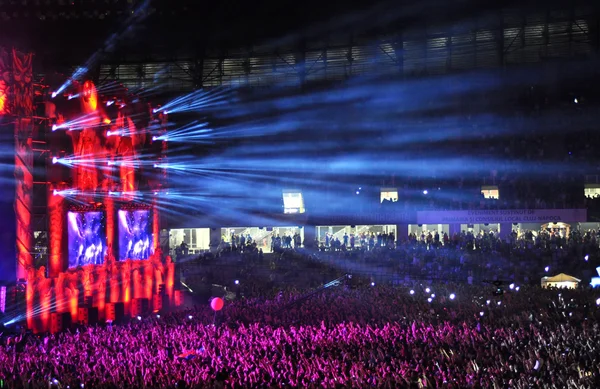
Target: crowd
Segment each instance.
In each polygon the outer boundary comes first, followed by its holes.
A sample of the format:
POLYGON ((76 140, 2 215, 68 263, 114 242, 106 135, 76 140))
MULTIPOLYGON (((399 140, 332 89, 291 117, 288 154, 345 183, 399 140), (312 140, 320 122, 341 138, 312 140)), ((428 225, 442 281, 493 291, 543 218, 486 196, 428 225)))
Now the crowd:
POLYGON ((539 288, 539 277, 567 268, 576 276, 598 264, 598 232, 572 230, 569 234, 530 230, 501 240, 495 233, 421 234, 399 240, 393 235, 373 235, 373 245, 359 246, 313 252, 287 249, 264 255, 252 242, 240 250, 234 245, 183 264, 181 280, 195 292, 197 306, 181 312, 148 317, 125 324, 80 328, 55 335, 2 337, 0 348, 0 386, 20 388, 56 387, 131 388, 289 388, 396 387, 421 388, 593 388, 600 387, 600 325, 600 293, 583 287, 576 290, 546 290, 539 288), (227 296, 226 307, 215 315, 208 305, 209 296, 227 296), (544 265, 553 270, 546 274, 544 265))
POLYGON ((323 237, 320 242, 320 250, 315 257, 333 266, 339 266, 350 272, 373 276, 377 274, 385 278, 434 279, 455 280, 463 283, 471 280, 480 281, 486 279, 515 279, 525 283, 536 282, 550 272, 554 274, 561 272, 576 274, 588 282, 596 274, 595 267, 599 265, 600 243, 598 232, 594 230, 582 231, 573 228, 568 234, 545 230, 514 232, 503 239, 495 231, 483 231, 476 233, 465 231, 452 235, 435 231, 412 233, 407 237, 398 239, 392 234, 384 234, 364 233, 355 238, 355 246, 344 244, 345 239, 323 237))
POLYGON ((234 280, 244 280, 245 293, 255 294, 252 290, 257 282, 260 291, 265 284, 275 289, 292 286, 307 287, 325 283, 347 273, 360 275, 376 282, 397 284, 417 280, 440 280, 464 283, 477 283, 487 280, 512 280, 525 284, 539 284, 541 277, 558 274, 563 272, 581 279, 587 285, 597 274, 596 268, 600 265, 600 238, 595 230, 582 231, 573 229, 568 232, 550 232, 546 230, 515 232, 503 239, 493 231, 476 233, 466 231, 452 235, 433 231, 396 238, 394 234, 364 232, 355 237, 342 237, 323 236, 318 251, 310 251, 301 246, 290 249, 281 249, 272 254, 264 254, 252 243, 242 250, 237 246, 229 246, 215 254, 205 253, 194 260, 180 264, 184 281, 191 289, 204 295, 211 294, 211 285, 219 285, 234 288, 234 280))
POLYGON ((453 388, 595 388, 600 387, 599 308, 596 304, 597 293, 586 290, 563 291, 524 287, 517 291, 508 289, 501 296, 493 286, 414 283, 400 287, 343 283, 323 290, 307 298, 300 292, 279 293, 270 298, 250 298, 228 303, 215 319, 208 305, 176 314, 147 318, 121 326, 103 326, 84 328, 55 335, 3 338, 0 348, 0 375, 6 387, 21 388, 61 387, 116 388, 287 388, 295 387, 318 388, 366 387, 453 388))

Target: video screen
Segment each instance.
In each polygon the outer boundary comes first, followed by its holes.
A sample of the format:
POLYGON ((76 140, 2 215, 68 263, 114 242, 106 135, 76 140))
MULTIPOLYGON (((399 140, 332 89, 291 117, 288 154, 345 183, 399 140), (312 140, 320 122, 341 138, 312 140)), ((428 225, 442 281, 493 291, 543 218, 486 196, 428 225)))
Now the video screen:
POLYGON ((284 190, 283 195, 284 213, 288 214, 292 213, 304 213, 305 211, 303 197, 301 191, 297 190, 284 190))
POLYGON ((69 268, 91 264, 103 264, 106 253, 106 224, 104 212, 96 211, 88 212, 68 212, 68 238, 69 252, 68 256, 69 264, 69 268))
POLYGON ((118 210, 119 228, 119 260, 131 259, 138 260, 148 259, 153 253, 152 236, 152 216, 150 210, 118 210))

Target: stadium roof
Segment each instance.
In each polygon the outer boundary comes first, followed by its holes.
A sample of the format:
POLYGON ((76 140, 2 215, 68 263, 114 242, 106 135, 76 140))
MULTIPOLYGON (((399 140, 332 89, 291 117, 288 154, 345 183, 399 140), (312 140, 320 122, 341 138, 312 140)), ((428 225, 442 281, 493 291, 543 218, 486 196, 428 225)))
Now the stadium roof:
MULTIPOLYGON (((404 26, 460 18, 496 8, 499 3, 502 8, 518 5, 525 8, 527 1, 448 1, 432 0, 419 2, 357 1, 330 0, 326 1, 308 0, 302 2, 261 0, 250 2, 234 0, 209 1, 189 0, 0 0, 0 46, 17 47, 38 53, 38 60, 46 67, 77 64, 99 48, 104 47, 103 54, 114 57, 126 57, 132 61, 147 61, 151 55, 162 60, 184 56, 188 58, 209 49, 237 48, 264 43, 280 44, 284 40, 296 40, 303 37, 322 37, 342 31, 376 35, 384 30, 401 30, 404 26)), ((546 7, 569 5, 573 2, 555 1, 546 7)))

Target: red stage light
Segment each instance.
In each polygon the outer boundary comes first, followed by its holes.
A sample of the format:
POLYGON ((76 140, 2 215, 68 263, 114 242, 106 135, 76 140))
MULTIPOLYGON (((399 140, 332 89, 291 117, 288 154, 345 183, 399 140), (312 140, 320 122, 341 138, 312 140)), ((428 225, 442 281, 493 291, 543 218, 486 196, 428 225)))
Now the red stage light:
POLYGON ((92 81, 89 80, 84 82, 83 87, 83 104, 85 113, 90 113, 95 112, 97 108, 98 98, 96 87, 92 81))

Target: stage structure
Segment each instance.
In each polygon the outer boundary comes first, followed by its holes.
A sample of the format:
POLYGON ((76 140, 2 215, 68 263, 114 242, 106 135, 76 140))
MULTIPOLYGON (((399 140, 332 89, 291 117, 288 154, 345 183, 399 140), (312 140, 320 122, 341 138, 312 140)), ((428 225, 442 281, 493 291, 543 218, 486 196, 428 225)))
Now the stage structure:
POLYGON ((181 304, 182 296, 175 286, 175 265, 168 256, 164 256, 159 246, 160 218, 157 200, 165 191, 165 171, 154 167, 166 159, 166 142, 153 140, 166 132, 167 117, 118 84, 99 92, 93 82, 65 78, 62 85, 40 85, 36 90, 39 108, 35 109, 31 65, 32 54, 0 53, 0 71, 8 68, 11 74, 0 81, 0 114, 10 118, 14 131, 15 162, 16 266, 16 279, 26 280, 26 326, 35 332, 59 331, 72 323, 90 324, 151 313, 181 304), (45 132, 47 156, 46 177, 48 252, 48 265, 36 268, 32 257, 33 151, 31 134, 34 129, 45 132))
POLYGON ((33 53, 21 53, 15 50, 10 51, 0 48, 0 123, 2 155, 2 187, 0 203, 3 216, 0 238, 0 248, 2 255, 0 262, 0 281, 12 281, 16 271, 16 279, 25 279, 27 268, 33 266, 33 259, 31 254, 32 234, 33 157, 32 142, 33 120, 33 97, 32 64, 33 53), (6 167, 14 166, 14 177, 6 167))

